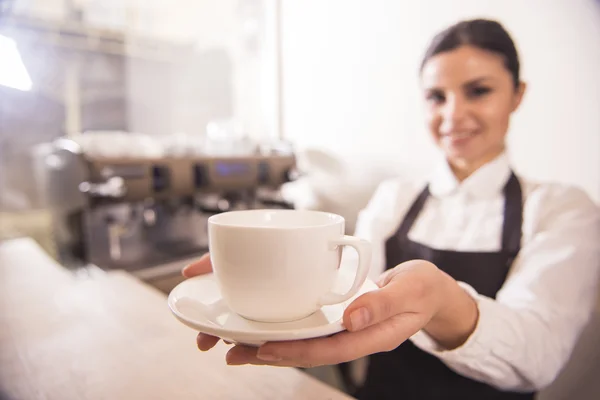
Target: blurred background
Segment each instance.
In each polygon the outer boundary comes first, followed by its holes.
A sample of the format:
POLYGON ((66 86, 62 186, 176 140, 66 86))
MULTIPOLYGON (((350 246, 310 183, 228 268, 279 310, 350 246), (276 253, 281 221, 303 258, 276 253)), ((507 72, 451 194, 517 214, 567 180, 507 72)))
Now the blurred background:
MULTIPOLYGON (((179 271, 182 259, 196 255, 205 245, 196 240, 203 227, 189 216, 248 206, 257 200, 272 207, 314 208, 333 211, 345 216, 352 232, 357 214, 381 179, 391 175, 428 173, 437 152, 424 128, 418 83, 418 67, 428 42, 437 31, 462 18, 487 17, 501 21, 516 39, 528 92, 510 130, 509 151, 517 171, 529 178, 570 183, 582 188, 598 203, 600 198, 600 0, 511 0, 486 2, 471 0, 402 2, 393 0, 300 0, 0 0, 0 239, 31 236, 61 264, 106 264, 106 269, 125 266, 166 292, 174 285, 173 271, 179 271), (177 172, 172 176, 162 167, 181 161, 201 158, 220 173, 206 178, 203 166, 194 160, 195 189, 177 186, 177 172), (180 250, 150 254, 139 243, 149 242, 180 250), (258 185, 271 190, 269 195, 258 195, 258 185), (150 272, 140 265, 159 266, 150 272), (149 195, 164 189, 169 195, 149 195), (203 193, 190 193, 202 186, 203 193)), ((598 372, 598 357, 588 350, 598 342, 584 338, 578 361, 546 393, 547 398, 590 398, 572 393, 591 393, 592 374, 598 372)))
MULTIPOLYGON (((251 0, 197 1, 177 1, 155 0, 146 1, 30 0, 2 0, 0 11, 0 159, 0 211, 7 213, 18 212, 20 217, 43 214, 33 211, 43 209, 33 173, 32 154, 36 145, 61 137, 109 135, 102 142, 116 154, 125 151, 151 152, 153 147, 177 144, 204 137, 210 122, 243 126, 244 133, 261 138, 274 134, 271 118, 273 93, 271 41, 264 2, 251 0), (150 136, 145 149, 131 145, 131 134, 150 136)), ((6 214, 2 224, 4 235, 9 228, 6 214)))
POLYGON ((362 206, 379 177, 403 171, 427 172, 436 151, 423 127, 417 75, 418 66, 426 45, 436 31, 461 18, 479 16, 499 19, 515 37, 529 90, 510 130, 510 154, 518 171, 532 178, 568 182, 584 188, 596 201, 600 201, 600 78, 600 12, 597 0, 548 0, 481 2, 473 0, 405 2, 378 0, 370 2, 360 1, 189 0, 105 1, 83 0, 2 0, 1 28, 5 76, 0 87, 0 209, 4 212, 38 209, 30 157, 32 146, 60 137, 95 131, 138 133, 181 143, 205 137, 208 123, 216 121, 259 141, 285 138, 321 173, 323 180, 312 179, 311 190, 318 192, 321 201, 347 208, 352 227, 354 211, 362 206), (343 181, 345 190, 357 190, 356 196, 348 196, 329 183, 343 181), (5 63, 19 53, 22 64, 5 63))

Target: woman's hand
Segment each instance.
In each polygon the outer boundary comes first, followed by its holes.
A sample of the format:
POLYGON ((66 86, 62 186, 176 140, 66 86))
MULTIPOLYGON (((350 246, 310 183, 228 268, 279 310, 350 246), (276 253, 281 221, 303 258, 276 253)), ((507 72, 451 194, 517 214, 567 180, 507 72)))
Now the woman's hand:
MULTIPOLYGON (((235 345, 227 354, 226 360, 229 365, 249 364, 302 367, 336 364, 353 360, 378 352, 391 351, 420 330, 424 330, 443 347, 452 348, 459 346, 467 339, 474 329, 478 318, 477 307, 474 301, 454 280, 427 261, 413 260, 401 264, 383 274, 378 282, 379 289, 362 295, 350 304, 344 312, 343 321, 346 331, 327 337, 293 341, 267 343, 258 348, 235 345)), ((183 269, 184 276, 190 277, 212 271, 210 259, 207 254, 195 263, 183 269)), ((197 339, 199 349, 205 351, 211 349, 220 339, 200 332, 197 339)))
POLYGON ((202 256, 195 262, 183 268, 182 273, 184 277, 189 278, 199 275, 201 275, 212 272, 212 266, 209 254, 207 253, 202 256))

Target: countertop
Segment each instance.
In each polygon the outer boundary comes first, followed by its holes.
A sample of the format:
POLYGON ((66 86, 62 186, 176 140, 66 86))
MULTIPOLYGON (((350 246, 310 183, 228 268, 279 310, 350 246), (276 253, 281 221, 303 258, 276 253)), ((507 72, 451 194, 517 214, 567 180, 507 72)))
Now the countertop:
POLYGON ((74 274, 56 263, 32 239, 24 238, 0 242, 0 400, 52 399, 61 400, 211 399, 279 399, 349 399, 351 398, 296 369, 252 366, 227 366, 224 359, 228 346, 220 344, 210 352, 200 352, 195 345, 196 332, 176 321, 168 309, 165 294, 123 271, 103 272, 91 274, 74 274))

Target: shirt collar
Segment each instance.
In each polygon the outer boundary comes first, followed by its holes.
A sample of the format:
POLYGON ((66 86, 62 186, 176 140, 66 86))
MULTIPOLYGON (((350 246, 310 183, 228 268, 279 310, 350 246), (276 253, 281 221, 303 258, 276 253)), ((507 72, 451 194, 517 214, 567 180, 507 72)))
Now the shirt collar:
POLYGON ((481 167, 460 183, 454 175, 447 161, 444 159, 434 171, 429 181, 429 189, 431 194, 436 197, 442 197, 453 194, 457 192, 465 192, 474 197, 490 197, 496 195, 502 191, 511 174, 511 170, 508 157, 505 152, 481 167))

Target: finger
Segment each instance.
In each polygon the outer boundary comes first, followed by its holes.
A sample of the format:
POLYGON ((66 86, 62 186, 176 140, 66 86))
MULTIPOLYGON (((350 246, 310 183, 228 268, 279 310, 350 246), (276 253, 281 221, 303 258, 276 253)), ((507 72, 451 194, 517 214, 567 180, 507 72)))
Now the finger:
POLYGON ((380 280, 381 288, 364 294, 360 296, 348 306, 344 313, 343 324, 350 331, 356 331, 379 323, 399 314, 417 312, 427 301, 426 297, 433 289, 433 278, 431 273, 436 266, 419 261, 411 261, 400 265, 390 273, 383 275, 380 280))
POLYGON ((205 351, 209 350, 217 344, 220 338, 209 335, 203 333, 199 333, 197 337, 197 345, 200 350, 205 351))
POLYGON ((243 355, 236 354, 236 360, 242 360, 246 363, 253 364, 309 368, 324 365, 331 365, 354 360, 372 354, 392 350, 420 330, 424 323, 422 314, 408 313, 395 316, 381 323, 357 332, 345 331, 329 337, 286 342, 271 342, 261 346, 257 352, 243 350, 243 355))
POLYGON ((246 346, 236 345, 229 350, 226 355, 226 361, 228 365, 246 365, 244 364, 265 365, 265 362, 258 359, 256 356, 258 349, 259 348, 246 346))
POLYGON ((190 278, 195 276, 204 274, 212 272, 212 266, 209 253, 205 253, 207 254, 202 255, 198 260, 186 266, 182 270, 182 275, 187 278, 190 278))

